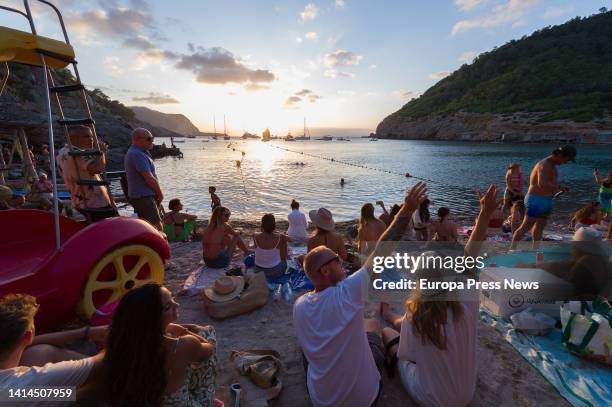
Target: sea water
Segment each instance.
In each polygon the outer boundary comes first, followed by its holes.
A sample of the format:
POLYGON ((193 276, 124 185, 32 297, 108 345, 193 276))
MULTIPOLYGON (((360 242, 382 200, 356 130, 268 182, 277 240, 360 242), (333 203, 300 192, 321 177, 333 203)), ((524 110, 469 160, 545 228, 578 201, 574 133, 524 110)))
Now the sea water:
MULTIPOLYGON (((186 211, 204 218, 210 217, 210 198, 207 187, 214 185, 223 205, 231 210, 233 219, 258 219, 268 211, 285 220, 291 199, 296 199, 305 213, 310 210, 325 207, 332 211, 335 220, 358 219, 363 203, 383 200, 388 209, 394 203, 401 203, 404 192, 420 178, 429 179, 428 192, 432 202, 432 216, 439 207, 446 206, 462 217, 474 217, 479 210, 475 190, 485 191, 489 183, 498 183, 502 197, 506 168, 512 161, 520 164, 525 177, 525 192, 529 182, 529 174, 534 164, 549 154, 557 146, 550 144, 508 144, 397 140, 381 140, 374 142, 357 137, 348 142, 311 140, 290 142, 280 141, 219 141, 202 142, 198 139, 190 139, 179 145, 184 154, 183 160, 171 157, 154 160, 165 198, 164 207, 171 198, 180 198, 186 211), (404 177, 407 172, 415 177, 404 177)), ((559 166, 559 183, 570 187, 571 191, 555 199, 555 212, 569 222, 570 213, 596 198, 598 189, 593 177, 593 168, 599 168, 603 175, 612 170, 612 145, 579 145, 577 163, 559 166)))

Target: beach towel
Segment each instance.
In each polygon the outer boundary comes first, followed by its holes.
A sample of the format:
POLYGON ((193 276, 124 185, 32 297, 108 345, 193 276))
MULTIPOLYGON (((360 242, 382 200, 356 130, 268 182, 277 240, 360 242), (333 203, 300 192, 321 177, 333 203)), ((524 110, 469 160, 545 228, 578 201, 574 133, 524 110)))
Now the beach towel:
POLYGON ((576 356, 564 348, 562 344, 562 333, 561 329, 553 329, 548 336, 532 336, 517 331, 508 320, 494 316, 485 309, 480 308, 480 317, 483 322, 493 327, 536 369, 549 381, 566 400, 574 406, 586 407, 607 406, 612 405, 612 393, 610 389, 612 382, 612 369, 603 364, 596 363, 576 356))
POLYGON ((201 265, 190 273, 184 283, 181 291, 181 295, 195 295, 208 286, 210 286, 216 279, 226 275, 226 268, 210 268, 205 265, 201 265))
POLYGON ((163 224, 163 231, 167 236, 170 242, 182 241, 186 241, 193 232, 195 228, 195 221, 191 220, 188 220, 184 222, 183 230, 183 234, 177 236, 175 232, 175 224, 163 224))

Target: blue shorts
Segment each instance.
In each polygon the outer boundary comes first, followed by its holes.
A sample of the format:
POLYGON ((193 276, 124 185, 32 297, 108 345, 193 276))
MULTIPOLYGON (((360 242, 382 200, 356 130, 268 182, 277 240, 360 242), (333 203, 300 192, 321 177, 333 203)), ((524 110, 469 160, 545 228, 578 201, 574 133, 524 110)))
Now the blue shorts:
POLYGON ((551 214, 553 205, 553 197, 550 197, 528 194, 525 197, 526 216, 532 218, 542 218, 546 219, 551 214))
POLYGON ((227 250, 222 250, 215 259, 210 259, 204 256, 203 258, 204 262, 208 267, 213 268, 224 268, 228 265, 230 260, 229 257, 227 250))

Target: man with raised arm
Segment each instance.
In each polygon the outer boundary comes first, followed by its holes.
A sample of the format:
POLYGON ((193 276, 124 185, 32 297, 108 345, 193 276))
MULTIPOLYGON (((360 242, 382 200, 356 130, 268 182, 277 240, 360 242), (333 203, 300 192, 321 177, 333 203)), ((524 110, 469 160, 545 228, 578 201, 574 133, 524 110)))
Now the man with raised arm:
POLYGON ((162 227, 161 203, 163 199, 163 195, 155 171, 155 167, 149 152, 153 147, 153 142, 154 138, 150 131, 143 128, 137 128, 131 133, 132 143, 125 156, 124 163, 128 184, 128 200, 133 207, 139 218, 147 221, 157 229, 161 231, 162 227))
POLYGON ((70 190, 72 207, 78 210, 91 222, 96 222, 109 217, 118 216, 118 212, 111 200, 106 186, 98 185, 79 185, 77 181, 102 181, 101 174, 105 171, 107 146, 105 143, 99 143, 101 153, 97 156, 94 151, 94 136, 90 128, 82 125, 72 126, 68 129, 72 152, 91 152, 91 155, 70 155, 71 150, 68 145, 59 150, 57 164, 64 182, 70 190), (94 213, 87 212, 86 209, 97 209, 94 213))
POLYGON ((531 172, 529 189, 525 199, 526 215, 521 225, 514 233, 511 246, 511 249, 516 249, 516 247, 527 231, 532 230, 533 249, 537 248, 542 237, 542 234, 548 218, 552 211, 554 197, 557 193, 570 191, 565 187, 559 187, 557 181, 558 174, 556 166, 565 164, 570 161, 575 162, 576 151, 574 147, 566 144, 565 146, 555 149, 552 154, 537 163, 531 172))
POLYGON ((414 212, 426 198, 426 184, 418 183, 407 193, 403 206, 389 227, 380 237, 374 250, 361 269, 348 277, 337 254, 323 246, 316 247, 305 256, 304 263, 305 272, 314 286, 314 290, 297 299, 293 312, 294 326, 304 354, 304 360, 307 367, 307 385, 313 406, 371 406, 379 398, 384 352, 378 322, 374 320, 365 320, 363 316, 365 297, 373 275, 372 266, 374 257, 389 255, 392 249, 386 242, 400 240, 414 212))

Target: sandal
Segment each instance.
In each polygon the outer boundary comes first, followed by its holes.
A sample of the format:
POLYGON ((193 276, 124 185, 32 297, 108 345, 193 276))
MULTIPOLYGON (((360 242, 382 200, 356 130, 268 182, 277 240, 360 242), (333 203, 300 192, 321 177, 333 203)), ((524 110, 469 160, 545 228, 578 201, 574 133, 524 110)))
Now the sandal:
POLYGON ((391 353, 391 348, 399 343, 400 338, 399 334, 398 336, 385 345, 385 367, 387 374, 388 378, 393 378, 395 375, 398 358, 397 360, 397 352, 391 353))

